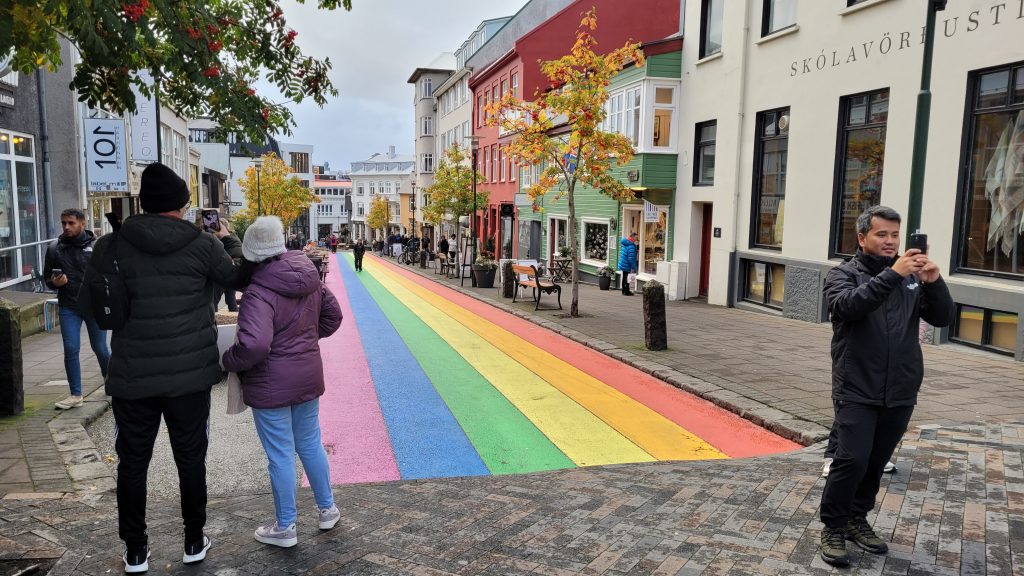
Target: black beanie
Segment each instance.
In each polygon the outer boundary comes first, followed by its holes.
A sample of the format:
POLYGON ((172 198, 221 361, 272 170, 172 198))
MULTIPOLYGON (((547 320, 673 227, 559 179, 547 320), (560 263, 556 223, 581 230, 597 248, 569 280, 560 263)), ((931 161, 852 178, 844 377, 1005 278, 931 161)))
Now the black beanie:
POLYGON ((144 212, 151 213, 161 213, 179 210, 185 206, 191 198, 186 182, 182 179, 171 169, 160 163, 152 163, 147 166, 142 174, 140 192, 140 203, 144 212))

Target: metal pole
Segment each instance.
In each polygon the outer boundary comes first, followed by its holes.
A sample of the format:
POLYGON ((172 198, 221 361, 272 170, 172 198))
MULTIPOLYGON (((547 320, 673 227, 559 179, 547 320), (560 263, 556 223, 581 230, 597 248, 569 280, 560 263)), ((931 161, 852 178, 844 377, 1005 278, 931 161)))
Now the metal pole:
POLYGON ((260 167, 257 167, 257 198, 258 202, 257 211, 257 215, 258 217, 262 215, 261 200, 261 193, 260 174, 261 170, 260 167))
MULTIPOLYGON (((476 192, 477 176, 477 159, 478 151, 474 148, 472 152, 473 161, 472 172, 473 213, 471 217, 472 233, 472 238, 471 263, 475 264, 477 257, 477 231, 476 227, 477 211, 477 197, 476 192)), ((471 275, 472 281, 472 286, 476 287, 476 277, 471 275)), ((461 276, 461 268, 460 273, 461 276)))
POLYGON ((931 97, 930 87, 935 29, 936 12, 945 10, 947 0, 929 0, 928 5, 920 90, 918 95, 911 172, 910 190, 906 232, 905 236, 909 242, 910 233, 919 230, 923 197, 923 188, 926 166, 931 97))

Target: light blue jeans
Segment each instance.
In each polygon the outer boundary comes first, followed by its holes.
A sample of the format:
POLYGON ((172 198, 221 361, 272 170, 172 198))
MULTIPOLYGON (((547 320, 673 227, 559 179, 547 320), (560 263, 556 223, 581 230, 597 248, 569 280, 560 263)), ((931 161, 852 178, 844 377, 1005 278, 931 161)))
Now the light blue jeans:
POLYGON ((323 509, 330 508, 334 503, 330 480, 329 464, 321 440, 318 412, 319 400, 315 399, 298 405, 272 409, 253 409, 256 430, 269 460, 268 470, 274 499, 277 522, 279 526, 286 527, 296 522, 296 477, 295 454, 299 455, 313 491, 318 508, 323 509))

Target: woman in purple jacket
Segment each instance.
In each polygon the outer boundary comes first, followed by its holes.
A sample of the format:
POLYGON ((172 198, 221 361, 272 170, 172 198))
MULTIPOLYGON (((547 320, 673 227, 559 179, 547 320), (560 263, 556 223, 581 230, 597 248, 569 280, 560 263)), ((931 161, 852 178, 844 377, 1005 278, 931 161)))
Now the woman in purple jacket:
POLYGON ((255 529, 255 540, 284 548, 296 545, 296 473, 294 456, 298 453, 313 491, 319 511, 319 529, 332 529, 341 518, 331 490, 329 466, 321 440, 318 412, 318 399, 325 391, 323 369, 318 340, 334 333, 342 322, 342 313, 334 296, 321 282, 316 268, 302 251, 286 251, 282 223, 276 216, 259 217, 245 232, 242 251, 245 259, 256 264, 239 312, 237 341, 223 356, 223 368, 239 374, 245 404, 252 407, 257 432, 267 455, 276 516, 275 521, 255 529))

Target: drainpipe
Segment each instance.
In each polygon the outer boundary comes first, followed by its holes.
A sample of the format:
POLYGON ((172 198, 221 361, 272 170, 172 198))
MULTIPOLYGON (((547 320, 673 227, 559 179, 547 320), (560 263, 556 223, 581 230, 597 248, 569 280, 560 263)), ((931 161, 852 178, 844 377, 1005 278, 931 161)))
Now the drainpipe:
POLYGON ((50 164, 50 151, 48 133, 48 122, 45 98, 45 81, 41 68, 37 68, 36 72, 40 130, 40 135, 43 163, 42 171, 44 212, 46 219, 45 227, 43 233, 45 238, 53 238, 53 209, 52 188, 50 164))
POLYGON ((742 183, 738 177, 742 172, 743 155, 742 150, 747 89, 749 62, 748 51, 750 47, 750 2, 742 2, 743 9, 742 20, 744 25, 741 56, 741 69, 739 93, 738 120, 736 131, 736 159, 734 171, 737 179, 734 185, 734 226, 731 245, 731 255, 729 263, 729 277, 727 300, 727 306, 732 307, 735 303, 739 273, 736 255, 738 244, 738 231, 740 227, 740 214, 739 205, 742 183))

